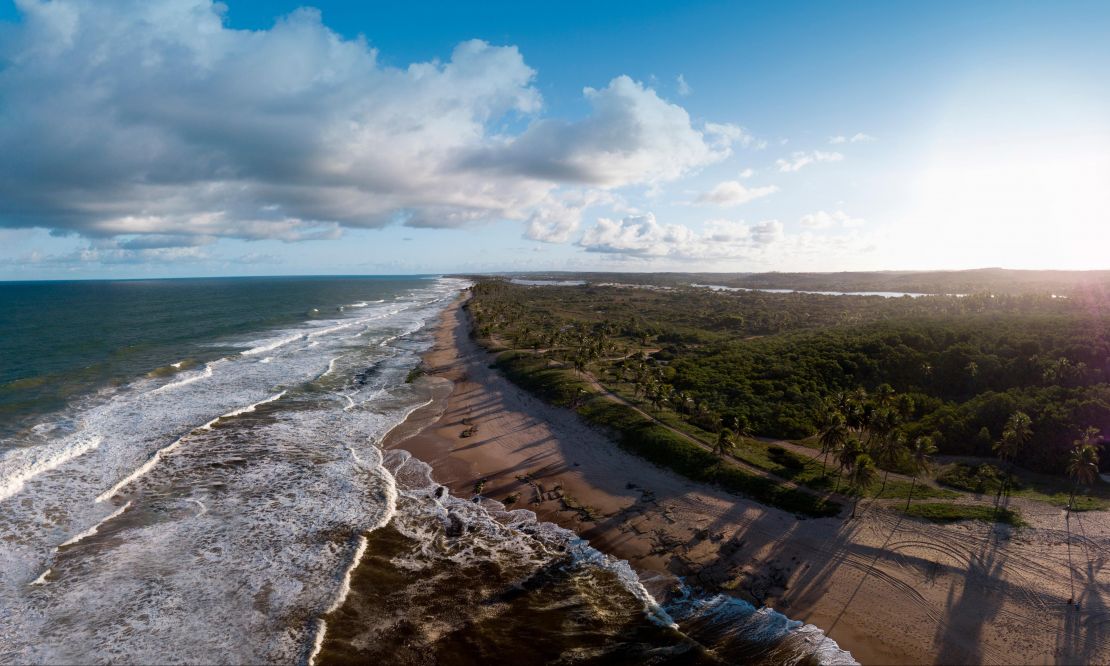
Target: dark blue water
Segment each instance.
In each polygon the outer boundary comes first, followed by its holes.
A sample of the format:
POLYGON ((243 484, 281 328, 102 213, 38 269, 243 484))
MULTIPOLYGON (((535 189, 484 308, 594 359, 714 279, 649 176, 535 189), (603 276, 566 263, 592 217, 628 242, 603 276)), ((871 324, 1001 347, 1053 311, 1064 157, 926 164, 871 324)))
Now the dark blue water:
POLYGON ((227 343, 237 335, 274 329, 315 318, 334 317, 338 308, 392 297, 398 293, 428 285, 428 277, 291 277, 39 282, 0 282, 0 439, 32 424, 41 416, 61 409, 75 397, 105 386, 125 382, 185 358, 201 364, 227 352, 227 343))

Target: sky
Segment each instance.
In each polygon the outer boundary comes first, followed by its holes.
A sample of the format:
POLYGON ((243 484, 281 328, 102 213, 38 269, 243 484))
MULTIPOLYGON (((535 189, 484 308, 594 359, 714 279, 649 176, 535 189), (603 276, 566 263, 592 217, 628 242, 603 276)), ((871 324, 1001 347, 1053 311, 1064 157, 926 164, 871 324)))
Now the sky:
POLYGON ((170 0, 0 0, 0 279, 132 278, 224 275, 387 274, 547 270, 672 271, 815 271, 1002 268, 1110 269, 1107 226, 1110 203, 1110 3, 1102 2, 591 2, 380 3, 170 0))

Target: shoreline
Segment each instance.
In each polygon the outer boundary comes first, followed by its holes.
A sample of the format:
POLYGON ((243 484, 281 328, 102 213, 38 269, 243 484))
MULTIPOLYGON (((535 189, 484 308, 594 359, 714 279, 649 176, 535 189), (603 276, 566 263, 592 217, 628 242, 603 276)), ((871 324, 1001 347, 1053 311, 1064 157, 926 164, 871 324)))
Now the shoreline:
MULTIPOLYGON (((1032 526, 1017 534, 980 523, 937 524, 914 521, 866 504, 860 519, 846 522, 838 518, 804 519, 684 478, 627 453, 569 411, 543 403, 488 367, 494 357, 471 340, 462 296, 446 308, 431 330, 435 344, 422 356, 431 400, 386 435, 382 448, 402 448, 433 467, 435 479, 460 497, 471 497, 482 481, 482 495, 535 512, 538 518, 574 531, 600 551, 629 562, 653 594, 664 593, 677 576, 708 591, 721 591, 780 611, 790 618, 815 625, 863 664, 1107 662, 1110 658, 1110 639, 1098 629, 1110 616, 1100 599, 1110 586, 1098 568, 1092 572, 1082 614, 1064 607, 1068 596, 1066 556, 1060 512, 1035 504, 1032 526), (471 437, 461 437, 463 430, 477 426, 471 437)), ((1110 542, 1110 524, 1104 511, 1083 516, 1087 541, 1110 542)))

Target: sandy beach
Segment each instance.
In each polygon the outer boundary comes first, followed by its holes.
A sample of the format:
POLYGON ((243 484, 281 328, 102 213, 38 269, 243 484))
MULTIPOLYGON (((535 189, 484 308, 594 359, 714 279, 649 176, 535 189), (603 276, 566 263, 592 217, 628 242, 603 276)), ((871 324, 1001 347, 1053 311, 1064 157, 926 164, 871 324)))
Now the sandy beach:
POLYGON ((467 315, 458 303, 446 309, 435 332, 435 345, 425 356, 426 382, 437 398, 392 432, 384 445, 406 449, 433 466, 435 478, 460 496, 469 497, 481 481, 483 495, 533 510, 540 517, 576 531, 598 549, 629 561, 651 587, 661 588, 676 575, 710 590, 724 590, 818 626, 863 664, 1064 663, 1109 663, 1106 598, 1110 578, 1103 569, 1110 534, 1107 512, 1073 514, 1070 559, 1078 610, 1070 604, 1069 553, 1064 510, 1046 504, 1014 499, 1031 526, 1020 530, 969 521, 945 526, 914 520, 864 501, 860 518, 803 519, 685 479, 626 453, 571 412, 542 403, 488 367, 494 358, 469 338, 467 315))

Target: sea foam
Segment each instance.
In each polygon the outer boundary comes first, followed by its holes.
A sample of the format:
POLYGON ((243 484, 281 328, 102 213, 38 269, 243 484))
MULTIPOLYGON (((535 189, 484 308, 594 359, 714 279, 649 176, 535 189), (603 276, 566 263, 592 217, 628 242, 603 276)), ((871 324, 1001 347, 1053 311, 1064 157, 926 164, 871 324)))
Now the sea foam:
POLYGON ((0 461, 0 501, 20 492, 27 481, 45 472, 55 469, 64 464, 96 449, 100 444, 103 438, 97 435, 80 438, 74 441, 63 444, 59 449, 42 452, 35 448, 18 450, 10 454, 0 461))

